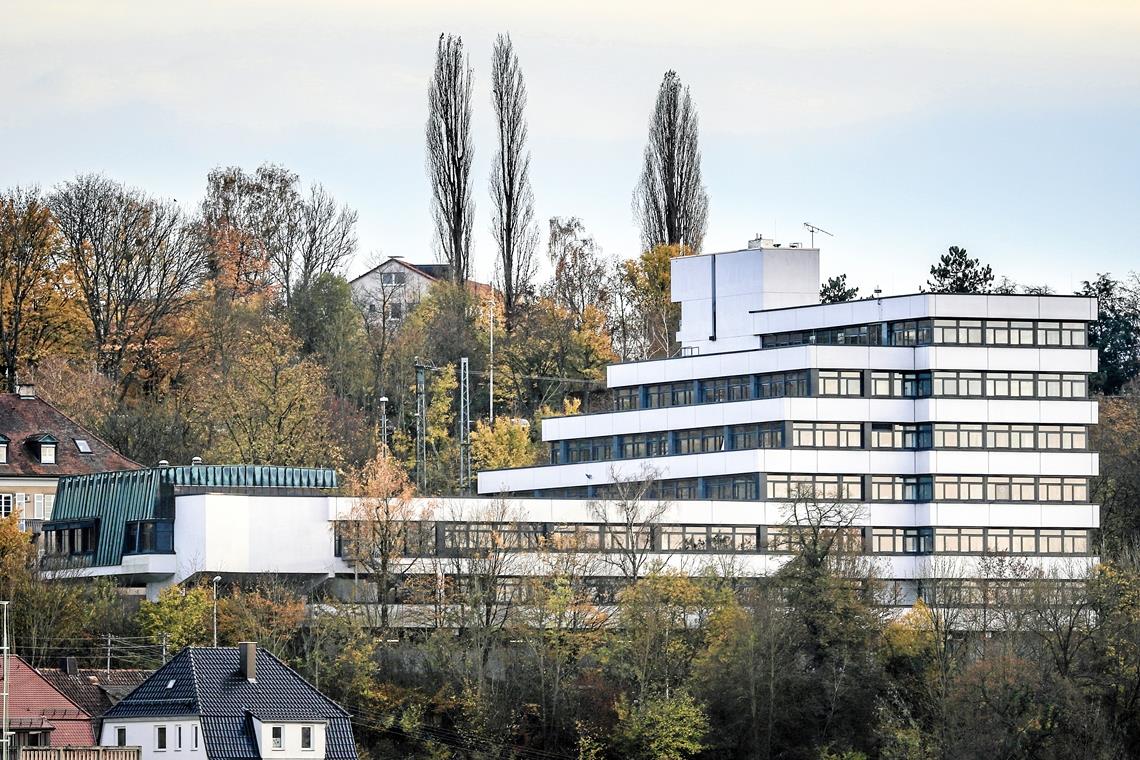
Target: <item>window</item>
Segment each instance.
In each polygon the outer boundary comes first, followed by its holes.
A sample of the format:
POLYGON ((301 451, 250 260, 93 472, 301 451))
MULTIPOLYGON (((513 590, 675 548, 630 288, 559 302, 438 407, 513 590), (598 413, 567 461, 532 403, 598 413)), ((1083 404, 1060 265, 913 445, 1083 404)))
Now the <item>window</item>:
POLYGON ((166 750, 167 746, 167 728, 164 724, 156 727, 155 749, 159 751, 166 750))
POLYGON ((756 500, 758 496, 757 476, 753 474, 721 476, 707 478, 705 482, 706 498, 718 500, 756 500))
POLYGON ((54 443, 41 442, 40 447, 40 462, 43 464, 56 464, 56 444, 54 443))
POLYGON ((983 476, 969 476, 939 475, 934 477, 934 488, 933 499, 940 501, 982 501, 985 497, 984 480, 983 476))
POLYGON ((939 553, 949 553, 982 554, 984 549, 984 528, 944 528, 940 527, 935 530, 934 543, 934 552, 939 553))
POLYGON ((126 747, 127 737, 126 727, 120 726, 115 728, 116 746, 126 747))
POLYGON ((982 397, 983 393, 982 372, 975 372, 935 371, 932 377, 932 392, 934 396, 959 397, 982 397))
POLYGON ((940 449, 983 448, 983 425, 976 423, 938 423, 933 426, 933 448, 940 449))
POLYGON ((175 749, 180 751, 182 747, 183 728, 181 724, 176 727, 176 742, 175 749))
POLYGON ((759 448, 783 448, 783 424, 778 423, 763 423, 733 426, 731 430, 733 443, 732 450, 743 450, 759 448))
POLYGON ((820 370, 819 375, 819 396, 842 396, 857 397, 862 396, 862 380, 861 373, 857 370, 820 370))
POLYGON ((6 436, 0 435, 0 464, 6 464, 8 460, 8 446, 9 440, 6 436))
POLYGON ((406 273, 402 272, 381 272, 381 284, 386 285, 401 285, 405 283, 406 279, 406 273))
POLYGON ((934 344, 949 344, 978 345, 982 343, 982 322, 978 320, 937 319, 933 321, 932 338, 934 344))
POLYGON ((986 343, 992 345, 1029 346, 1034 345, 1034 324, 1030 321, 989 320, 986 324, 986 343))
POLYGON ((1039 322, 1037 328, 1038 344, 1047 347, 1085 347, 1087 340, 1085 323, 1059 322, 1039 322))
POLYGON ((736 377, 719 378, 700 382, 702 403, 716 403, 720 402, 746 400, 750 397, 751 385, 751 378, 747 376, 734 376, 736 377))
POLYGON ((723 434, 724 429, 719 427, 680 431, 676 434, 677 450, 678 454, 709 453, 723 450, 724 439, 723 434))
POLYGON ((304 750, 313 750, 312 728, 311 726, 301 726, 301 748, 304 750))
POLYGON ((630 388, 618 388, 613 391, 614 411, 634 410, 639 408, 640 402, 640 389, 635 386, 630 388))
POLYGON ((0 517, 6 518, 12 514, 14 499, 14 494, 6 493, 2 493, 0 496, 0 517))
POLYGON ((797 422, 793 424, 793 446, 812 448, 862 448, 862 425, 858 423, 797 422))
POLYGON ((92 450, 89 443, 86 439, 74 439, 75 444, 78 451, 83 454, 91 454, 92 450))
POLYGON ((804 397, 808 395, 808 374, 806 370, 783 373, 774 373, 763 375, 758 378, 757 391, 757 398, 804 397))
POLYGON ((197 750, 199 747, 199 727, 196 723, 192 727, 192 749, 197 750))
POLYGON ((804 498, 833 499, 838 500, 863 500, 862 478, 856 475, 769 474, 766 478, 766 488, 767 498, 777 500, 804 498))
POLYGON ((283 750, 283 726, 271 726, 271 746, 273 750, 283 750))

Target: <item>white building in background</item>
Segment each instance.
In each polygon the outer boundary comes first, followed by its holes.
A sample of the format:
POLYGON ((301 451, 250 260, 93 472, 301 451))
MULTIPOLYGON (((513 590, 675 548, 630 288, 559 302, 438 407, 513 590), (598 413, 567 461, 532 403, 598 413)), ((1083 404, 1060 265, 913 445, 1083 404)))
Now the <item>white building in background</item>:
MULTIPOLYGON (((411 506, 405 564, 410 576, 461 572, 461 560, 497 541, 516 555, 510 571, 519 576, 542 571, 537 547, 572 545, 593 558, 586 569, 601 601, 610 600, 624 573, 612 556, 632 543, 651 559, 694 572, 729 561, 744 576, 770 575, 788 560, 795 528, 788 505, 806 491, 839 506, 846 544, 872 558, 902 604, 931 595, 930 579, 953 578, 968 586, 979 578, 1035 567, 1062 576, 1081 573, 1093 563, 1100 512, 1088 496, 1099 462, 1088 441, 1098 408, 1088 397, 1088 378, 1097 368, 1096 352, 1087 347, 1087 325, 1097 317, 1097 301, 1084 297, 920 294, 820 305, 818 250, 757 244, 742 251, 679 258, 673 262, 674 300, 682 304, 679 357, 614 365, 607 370, 614 411, 543 420, 542 436, 551 457, 548 465, 478 473, 478 498, 421 499, 411 506), (665 508, 650 524, 629 532, 615 520, 613 496, 653 472, 648 501, 665 508)), ((46 559, 66 559, 67 574, 109 575, 154 594, 165 585, 220 574, 226 583, 267 572, 347 588, 367 570, 353 563, 344 539, 354 518, 353 501, 337 495, 335 472, 289 468, 196 465, 62 479, 55 517, 45 528, 46 559)))
POLYGON ((818 251, 754 241, 746 250, 674 259, 673 300, 682 306, 679 357, 613 365, 607 375, 614 411, 543 420, 542 431, 551 465, 479 473, 479 494, 530 497, 519 501, 535 519, 550 519, 544 498, 577 499, 553 518, 560 522, 596 523, 594 503, 629 487, 621 484, 654 474, 654 493, 672 505, 653 535, 654 548, 666 557, 715 554, 727 548, 757 573, 769 572, 787 557, 790 500, 809 490, 821 500, 847 505, 852 537, 909 599, 922 591, 922 580, 933 573, 986 574, 983 556, 1012 555, 1055 573, 1079 573, 1092 562, 1100 511, 1088 498, 1099 460, 1089 448, 1090 427, 1097 422, 1097 404, 1088 398, 1088 377, 1097 370, 1097 354, 1087 346, 1087 325, 1098 317, 1096 299, 1065 296, 916 294, 820 305, 818 251))

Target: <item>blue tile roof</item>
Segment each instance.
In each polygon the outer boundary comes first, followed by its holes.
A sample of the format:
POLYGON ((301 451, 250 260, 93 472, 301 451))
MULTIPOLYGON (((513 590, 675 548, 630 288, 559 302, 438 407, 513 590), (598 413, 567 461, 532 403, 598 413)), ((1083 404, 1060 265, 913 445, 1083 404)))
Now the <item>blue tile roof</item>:
POLYGON ((249 681, 241 675, 239 649, 228 648, 186 648, 104 715, 105 721, 120 718, 171 718, 183 716, 198 716, 201 722, 205 749, 210 760, 255 760, 260 757, 252 728, 252 716, 267 723, 275 720, 324 722, 326 726, 326 760, 357 760, 349 714, 314 688, 297 673, 269 652, 258 648, 255 681, 249 681))

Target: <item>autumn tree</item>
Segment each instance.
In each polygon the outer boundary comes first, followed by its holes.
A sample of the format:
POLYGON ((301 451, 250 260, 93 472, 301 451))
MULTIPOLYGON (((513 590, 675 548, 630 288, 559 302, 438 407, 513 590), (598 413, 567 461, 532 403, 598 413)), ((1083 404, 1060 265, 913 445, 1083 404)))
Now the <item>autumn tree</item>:
POLYGON ((979 259, 969 257, 965 249, 957 246, 951 246, 946 254, 942 255, 939 261, 930 268, 931 279, 927 281, 927 285, 933 293, 986 293, 991 290, 994 280, 994 275, 990 266, 982 264, 979 259))
POLYGON ((380 615, 376 624, 385 629, 391 625, 396 591, 401 581, 415 570, 418 555, 434 547, 434 535, 424 529, 429 516, 414 506, 412 485, 397 461, 386 450, 382 451, 349 477, 347 490, 352 500, 351 510, 340 526, 345 547, 345 557, 364 571, 368 582, 374 585, 376 602, 380 615))
POLYGON ((208 253, 210 271, 221 295, 240 298, 259 293, 270 294, 289 306, 295 292, 309 287, 323 274, 338 274, 356 249, 356 212, 339 203, 320 185, 314 183, 305 192, 298 175, 279 165, 264 164, 250 174, 238 167, 215 168, 209 175, 206 196, 202 204, 201 235, 208 253))
POLYGON ((537 453, 530 439, 530 426, 525 420, 499 415, 493 424, 480 419, 471 433, 471 457, 474 471, 504 469, 534 465, 537 461, 537 453))
POLYGON ((575 217, 564 218, 554 217, 549 220, 548 256, 553 269, 552 279, 547 283, 545 291, 556 303, 570 311, 575 316, 578 326, 585 320, 587 308, 591 306, 606 312, 610 298, 610 285, 608 277, 608 265, 593 237, 587 234, 581 220, 575 217))
POLYGON ((690 250, 684 247, 659 245, 645 252, 639 258, 622 262, 621 285, 627 294, 624 303, 632 312, 621 318, 629 324, 632 331, 640 334, 641 358, 662 358, 674 355, 677 349, 676 336, 680 321, 680 305, 671 300, 671 262, 673 258, 689 254, 690 250))
POLYGON ((18 372, 22 366, 35 366, 51 352, 58 352, 79 339, 78 323, 82 317, 73 294, 69 292, 66 268, 61 266, 60 255, 62 242, 50 210, 37 188, 17 187, 0 194, 0 390, 15 392, 18 372))
POLYGON ((648 144, 645 150, 640 181, 634 193, 634 210, 641 227, 643 245, 648 251, 661 245, 684 246, 697 253, 701 251, 707 225, 708 199, 701 175, 698 118, 688 87, 684 87, 675 71, 669 70, 665 75, 659 89, 654 112, 650 121, 648 144))
POLYGON ((1099 452, 1100 476, 1093 481, 1093 495, 1095 502, 1101 505, 1102 553, 1109 557, 1115 557, 1140 543, 1140 469, 1137 465, 1140 460, 1140 381, 1133 380, 1119 395, 1102 398, 1099 403, 1099 424, 1092 429, 1091 449, 1099 452))
POLYGON ((278 579, 270 577, 259 578, 249 589, 234 584, 218 601, 218 629, 219 641, 226 645, 234 645, 246 641, 254 641, 279 657, 288 658, 288 646, 293 641, 305 619, 305 602, 290 587, 278 579))
POLYGON ((507 331, 513 330, 520 300, 530 296, 537 267, 535 252, 539 234, 534 224, 534 203, 529 174, 530 164, 525 113, 527 93, 520 66, 509 35, 498 35, 492 55, 492 96, 497 136, 497 150, 491 172, 490 183, 493 208, 493 230, 499 253, 498 267, 507 331))
POLYGON ((171 586, 162 590, 155 602, 143 601, 137 614, 139 626, 143 632, 156 640, 163 638, 174 652, 187 646, 207 644, 211 639, 211 619, 213 604, 210 590, 204 586, 171 586))
POLYGON ((470 277, 470 253, 474 208, 470 176, 474 153, 471 131, 471 100, 472 72, 464 55, 462 39, 456 36, 441 34, 437 46, 435 70, 429 87, 426 135, 428 172, 433 198, 432 211, 440 254, 449 267, 452 281, 462 286, 470 277))
POLYGON ((828 278, 820 290, 820 302, 824 304, 837 303, 849 301, 858 298, 859 290, 857 287, 849 287, 847 283, 847 274, 842 274, 828 278))
POLYGON ((354 303, 350 286, 343 277, 325 272, 307 285, 300 285, 295 292, 289 311, 289 318, 294 334, 300 339, 303 354, 315 357, 328 372, 329 386, 338 397, 362 400, 370 385, 369 366, 366 360, 366 337, 362 315, 354 303))
POLYGON ((137 379, 155 345, 171 326, 171 321, 187 310, 205 273, 206 257, 200 244, 176 203, 157 200, 99 175, 84 175, 58 186, 48 199, 62 236, 64 253, 85 307, 100 370, 126 388, 137 379))
POLYGON ((242 333, 240 346, 228 371, 203 391, 201 403, 208 411, 215 432, 207 455, 214 461, 293 466, 335 466, 340 458, 337 448, 329 439, 326 421, 326 372, 320 365, 299 355, 300 344, 283 326, 271 321, 253 325, 242 333))

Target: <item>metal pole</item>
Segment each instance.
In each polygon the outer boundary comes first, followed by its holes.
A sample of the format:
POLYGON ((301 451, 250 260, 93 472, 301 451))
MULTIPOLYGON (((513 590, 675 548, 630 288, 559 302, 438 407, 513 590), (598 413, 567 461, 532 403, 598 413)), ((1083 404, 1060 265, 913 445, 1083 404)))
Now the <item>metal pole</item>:
POLYGON ((112 636, 109 632, 107 635, 107 647, 106 668, 106 672, 109 677, 111 667, 112 651, 112 636))
POLYGON ((466 494, 471 477, 470 440, 470 426, 469 367, 468 357, 460 357, 460 413, 458 425, 458 435, 460 446, 460 464, 459 483, 461 492, 466 494))
POLYGON ((489 321, 490 347, 489 384, 489 414, 490 422, 493 426, 494 420, 494 329, 495 325, 494 300, 488 301, 489 321))
POLYGON ((220 576, 216 576, 212 579, 213 595, 213 645, 216 649, 218 645, 217 626, 217 594, 218 584, 221 579, 220 576))
POLYGON ((416 470, 418 486, 422 491, 426 486, 426 396, 425 380, 426 367, 417 358, 415 366, 417 408, 416 413, 416 470))
POLYGON ((10 754, 9 707, 10 659, 8 632, 8 618, 9 602, 3 600, 0 604, 3 608, 3 636, 2 640, 3 662, 2 721, 2 737, 0 741, 2 745, 2 760, 9 760, 10 754))
POLYGON ((388 444, 388 425, 386 409, 388 400, 386 396, 379 399, 381 407, 381 438, 383 446, 386 451, 388 444))

